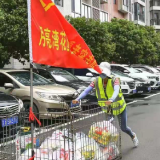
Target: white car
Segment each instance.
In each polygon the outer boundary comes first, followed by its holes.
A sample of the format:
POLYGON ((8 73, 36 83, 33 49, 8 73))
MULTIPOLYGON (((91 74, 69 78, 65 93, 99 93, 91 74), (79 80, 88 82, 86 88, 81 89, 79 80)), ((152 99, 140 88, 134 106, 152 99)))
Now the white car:
POLYGON ((121 84, 121 88, 124 95, 126 95, 135 94, 136 92, 136 86, 134 80, 131 78, 127 77, 116 71, 112 71, 112 75, 116 76, 116 77, 120 78, 121 84))
POLYGON ((148 72, 144 69, 142 68, 135 68, 142 73, 148 74, 147 75, 147 77, 151 80, 150 83, 152 89, 158 89, 160 87, 160 83, 159 78, 160 80, 159 76, 148 72))
POLYGON ((155 68, 151 66, 145 65, 141 65, 135 64, 137 65, 132 65, 133 68, 140 68, 148 72, 159 76, 160 79, 160 71, 155 68))
MULTIPOLYGON (((126 77, 121 76, 116 74, 113 74, 116 76, 120 78, 121 80, 121 88, 124 95, 127 95, 135 93, 135 89, 136 89, 134 84, 133 83, 132 85, 133 79, 126 77), (130 86, 128 84, 129 82, 130 86), (130 87, 131 86, 133 87, 130 87)), ((82 80, 85 81, 93 81, 98 75, 99 77, 99 73, 97 72, 93 69, 81 69, 83 70, 78 70, 80 74, 79 73, 77 77, 82 80)), ((75 73, 77 73, 76 71, 75 73)))
POLYGON ((150 79, 148 78, 146 73, 142 73, 139 71, 127 65, 115 64, 111 64, 111 69, 113 70, 117 70, 123 73, 128 75, 133 78, 137 78, 143 80, 144 82, 149 84, 150 83, 150 79))
POLYGON ((147 92, 151 90, 150 86, 151 80, 148 78, 146 73, 142 73, 139 71, 127 65, 115 64, 111 64, 111 69, 113 70, 117 70, 131 77, 132 78, 141 82, 143 82, 143 84, 138 84, 136 85, 141 85, 137 88, 137 92, 139 93, 142 93, 147 92), (144 89, 143 90, 143 91, 140 90, 144 89))
POLYGON ((142 94, 140 93, 150 92, 151 88, 150 90, 150 87, 146 86, 143 81, 137 80, 139 79, 134 79, 127 75, 121 72, 116 70, 112 70, 112 74, 114 74, 118 76, 118 78, 119 76, 121 80, 126 82, 127 83, 129 87, 131 92, 129 93, 131 94, 136 94, 134 93, 142 94))

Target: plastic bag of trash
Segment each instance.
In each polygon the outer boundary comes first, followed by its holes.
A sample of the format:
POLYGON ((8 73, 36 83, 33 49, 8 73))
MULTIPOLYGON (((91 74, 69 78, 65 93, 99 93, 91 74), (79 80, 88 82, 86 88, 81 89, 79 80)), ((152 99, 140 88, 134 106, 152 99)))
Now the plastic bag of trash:
MULTIPOLYGON (((54 155, 53 155, 53 151, 49 149, 34 149, 34 159, 37 160, 53 160, 53 156, 56 156, 54 155)), ((29 150, 25 150, 25 152, 23 152, 18 160, 27 160, 31 158, 32 156, 32 149, 27 149, 29 150)))
POLYGON ((53 159, 54 153, 53 155, 54 152, 50 149, 37 149, 35 155, 35 160, 53 160, 53 159))
POLYGON ((98 122, 92 125, 90 129, 89 134, 88 133, 89 138, 93 138, 95 141, 104 146, 106 146, 111 142, 117 142, 119 136, 118 131, 114 125, 108 121, 101 121, 103 122, 98 122))
POLYGON ((42 149, 50 149, 54 151, 55 150, 61 147, 61 143, 59 139, 55 139, 51 137, 47 137, 44 142, 43 141, 40 147, 42 149))
POLYGON ((43 141, 40 147, 42 149, 49 149, 54 150, 52 151, 59 149, 57 148, 61 148, 62 141, 63 143, 64 141, 63 135, 62 132, 63 131, 57 130, 53 132, 51 137, 47 137, 44 141, 44 143, 43 141))
POLYGON ((91 139, 83 133, 81 132, 77 134, 76 133, 75 146, 75 159, 78 160, 94 160, 98 159, 97 156, 98 154, 96 153, 100 152, 99 148, 96 142, 92 139, 91 139))
POLYGON ((73 141, 75 137, 73 133, 70 133, 72 132, 68 129, 66 128, 62 130, 63 137, 66 139, 68 138, 70 141, 73 141))
POLYGON ((105 160, 112 160, 118 157, 119 155, 119 150, 115 143, 111 143, 106 147, 100 147, 101 152, 105 160))
POLYGON ((31 158, 32 156, 32 149, 28 149, 26 150, 22 153, 18 159, 19 160, 27 160, 31 158))
POLYGON ((21 149, 25 149, 24 150, 28 149, 32 147, 32 142, 33 144, 34 142, 34 147, 37 148, 35 147, 39 147, 39 141, 38 137, 37 139, 35 135, 33 138, 33 143, 31 138, 31 134, 27 134, 29 135, 24 135, 20 136, 22 135, 17 135, 16 138, 16 146, 20 145, 21 149))

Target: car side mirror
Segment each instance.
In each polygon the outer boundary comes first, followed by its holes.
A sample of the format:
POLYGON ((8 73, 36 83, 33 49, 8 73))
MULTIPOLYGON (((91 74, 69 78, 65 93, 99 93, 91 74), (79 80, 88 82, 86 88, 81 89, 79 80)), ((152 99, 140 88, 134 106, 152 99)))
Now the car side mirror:
POLYGON ((93 74, 91 73, 87 73, 86 76, 89 77, 93 77, 93 74))
POLYGON ((13 89, 14 87, 12 83, 5 83, 4 85, 5 89, 13 89))
POLYGON ((129 74, 129 71, 128 70, 124 70, 124 73, 129 74))

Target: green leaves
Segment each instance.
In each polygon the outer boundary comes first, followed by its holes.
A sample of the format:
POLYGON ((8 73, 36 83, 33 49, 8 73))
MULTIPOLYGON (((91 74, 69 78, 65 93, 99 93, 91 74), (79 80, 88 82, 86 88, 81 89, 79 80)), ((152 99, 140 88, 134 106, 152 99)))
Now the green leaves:
MULTIPOLYGON (((160 33, 155 32, 154 28, 147 26, 134 25, 132 22, 125 20, 112 19, 112 22, 108 23, 109 22, 101 23, 100 21, 96 21, 92 19, 80 18, 73 18, 68 16, 67 18, 69 22, 73 25, 84 39, 90 48, 98 63, 104 61, 122 63, 128 64, 139 63, 152 65, 156 65, 160 64, 160 33)), ((9 58, 13 57, 20 60, 23 58, 29 60, 29 44, 28 35, 27 4, 27 0, 0 0, 0 68, 9 62, 9 58)))
POLYGON ((16 58, 17 59, 26 58, 26 54, 28 54, 29 47, 28 34, 27 6, 27 1, 19 0, 1 0, 0 3, 0 23, 1 21, 0 30, 0 43, 3 47, 2 51, 0 48, 0 67, 2 67, 9 62, 9 58, 12 57, 16 58))
POLYGON ((110 61, 110 59, 114 53, 115 51, 115 45, 112 41, 113 37, 108 31, 108 29, 107 25, 98 21, 96 21, 92 19, 87 19, 83 17, 81 18, 75 18, 67 17, 68 21, 76 28, 79 33, 84 39, 86 43, 87 43, 96 59, 99 63, 105 60, 106 61, 110 61))
POLYGON ((83 37, 90 48, 93 54, 98 62, 99 63, 103 61, 107 61, 111 62, 113 61, 117 63, 131 64, 138 63, 154 65, 159 64, 160 54, 160 34, 156 33, 154 29, 155 28, 144 26, 134 25, 134 23, 124 20, 113 19, 111 23, 105 22, 106 23, 101 23, 92 19, 80 18, 75 18, 67 17, 68 21, 76 28, 82 37, 83 37))

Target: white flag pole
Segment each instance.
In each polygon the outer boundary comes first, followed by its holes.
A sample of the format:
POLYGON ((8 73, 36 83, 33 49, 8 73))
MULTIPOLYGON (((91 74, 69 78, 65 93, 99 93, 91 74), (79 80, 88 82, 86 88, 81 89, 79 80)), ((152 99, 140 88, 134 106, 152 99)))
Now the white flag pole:
MULTIPOLYGON (((33 112, 33 68, 32 61, 33 63, 32 54, 32 43, 31 28, 31 0, 27 0, 28 12, 28 27, 29 43, 29 47, 30 63, 30 106, 32 109, 33 112)), ((34 155, 34 140, 33 142, 34 138, 34 125, 32 121, 31 123, 31 134, 32 150, 32 158, 34 155)))

